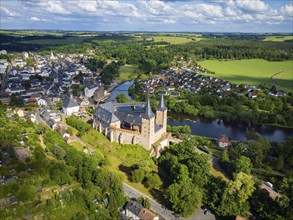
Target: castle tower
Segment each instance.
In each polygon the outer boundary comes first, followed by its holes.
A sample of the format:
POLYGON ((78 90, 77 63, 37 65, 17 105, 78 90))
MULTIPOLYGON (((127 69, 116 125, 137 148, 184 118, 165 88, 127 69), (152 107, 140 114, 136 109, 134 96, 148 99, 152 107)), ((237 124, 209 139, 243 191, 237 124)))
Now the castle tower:
POLYGON ((152 149, 151 148, 152 143, 154 142, 154 138, 155 116, 151 109, 150 102, 148 98, 145 109, 145 111, 142 115, 141 134, 141 142, 142 146, 148 150, 152 149))
POLYGON ((156 124, 158 125, 162 125, 165 129, 167 126, 167 108, 164 103, 164 97, 162 94, 159 104, 156 109, 156 124))

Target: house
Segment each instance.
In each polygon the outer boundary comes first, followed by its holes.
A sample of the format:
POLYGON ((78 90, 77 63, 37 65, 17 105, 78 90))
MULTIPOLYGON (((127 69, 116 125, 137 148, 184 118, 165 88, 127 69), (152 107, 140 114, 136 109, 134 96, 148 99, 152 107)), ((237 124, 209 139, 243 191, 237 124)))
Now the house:
POLYGON ((62 110, 64 114, 69 115, 70 115, 75 112, 79 112, 79 108, 80 108, 78 104, 70 97, 69 96, 65 96, 63 102, 62 110))
POLYGON ((24 117, 24 111, 21 109, 18 108, 14 109, 13 113, 17 114, 19 117, 24 117))
POLYGON ((126 207, 125 214, 128 219, 139 220, 159 220, 159 217, 149 210, 145 208, 136 202, 132 200, 131 200, 127 203, 126 207))
POLYGON ((98 88, 98 86, 94 84, 93 85, 85 87, 84 92, 85 92, 85 96, 88 98, 89 98, 93 97, 94 93, 98 88))
POLYGON ((256 98, 257 96, 257 95, 256 91, 253 91, 249 93, 248 96, 250 98, 256 98))
POLYGON ((51 104, 51 103, 48 97, 43 96, 39 98, 37 102, 38 105, 41 106, 47 106, 51 104))
POLYGON ((224 148, 230 145, 230 143, 228 137, 225 135, 223 135, 219 137, 217 141, 218 143, 218 147, 224 148))

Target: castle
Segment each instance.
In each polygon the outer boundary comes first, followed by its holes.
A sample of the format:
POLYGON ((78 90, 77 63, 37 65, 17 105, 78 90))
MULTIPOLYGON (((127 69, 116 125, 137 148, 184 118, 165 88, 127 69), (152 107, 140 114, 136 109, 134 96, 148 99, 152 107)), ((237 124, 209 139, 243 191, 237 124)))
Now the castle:
POLYGON ((163 96, 162 95, 155 114, 152 112, 149 99, 147 101, 145 107, 139 106, 121 105, 110 102, 99 105, 94 112, 93 127, 103 134, 112 142, 117 142, 121 144, 138 144, 142 146, 147 150, 153 150, 153 147, 158 147, 160 149, 168 145, 166 128, 167 126, 167 109, 165 105, 163 96))

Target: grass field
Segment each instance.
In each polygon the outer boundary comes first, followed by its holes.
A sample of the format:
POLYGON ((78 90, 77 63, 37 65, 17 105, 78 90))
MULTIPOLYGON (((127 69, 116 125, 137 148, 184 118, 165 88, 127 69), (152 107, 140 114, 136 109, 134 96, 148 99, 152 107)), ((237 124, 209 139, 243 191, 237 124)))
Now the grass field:
POLYGON ((134 72, 135 69, 137 69, 137 66, 135 65, 123 65, 125 66, 120 66, 119 71, 120 75, 119 73, 119 79, 120 83, 124 81, 126 81, 134 79, 136 76, 136 74, 134 72))
POLYGON ((277 88, 289 92, 293 90, 293 61, 271 62, 261 59, 251 59, 247 60, 224 61, 214 60, 208 60, 198 63, 203 67, 207 68, 208 70, 215 71, 215 74, 204 74, 230 81, 233 83, 246 83, 250 85, 256 85, 263 84, 269 88, 274 84, 271 78, 273 75, 277 83, 277 88))
POLYGON ((282 42, 286 40, 293 40, 293 36, 292 35, 290 36, 266 36, 264 40, 262 41, 269 41, 282 42))
POLYGON ((202 36, 195 37, 193 41, 191 37, 188 38, 183 36, 154 36, 154 40, 155 42, 159 41, 163 41, 173 44, 181 44, 197 41, 202 39, 204 39, 200 37, 202 36))

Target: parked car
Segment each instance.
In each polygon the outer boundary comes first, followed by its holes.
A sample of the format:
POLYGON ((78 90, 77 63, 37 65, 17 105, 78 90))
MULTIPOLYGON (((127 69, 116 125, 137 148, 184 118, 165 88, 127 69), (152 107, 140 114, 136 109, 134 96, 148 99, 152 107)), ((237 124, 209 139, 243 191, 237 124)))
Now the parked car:
POLYGON ((208 209, 207 208, 204 212, 205 215, 209 215, 210 214, 210 210, 208 209))
POLYGON ((269 182, 264 182, 265 185, 271 188, 273 188, 273 184, 269 182))

